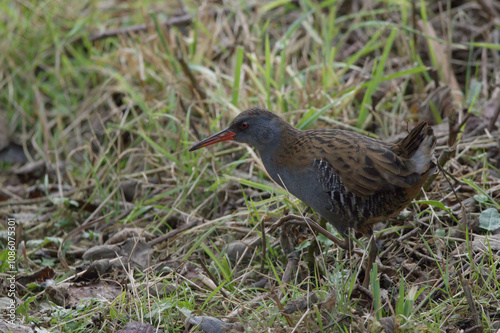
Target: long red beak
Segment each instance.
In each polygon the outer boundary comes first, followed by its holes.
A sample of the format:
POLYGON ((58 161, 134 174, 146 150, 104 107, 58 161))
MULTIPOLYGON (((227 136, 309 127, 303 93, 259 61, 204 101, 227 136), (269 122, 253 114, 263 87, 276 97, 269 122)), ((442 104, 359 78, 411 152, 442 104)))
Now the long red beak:
POLYGON ((224 130, 205 139, 192 146, 189 150, 189 151, 193 151, 203 147, 205 147, 219 142, 226 141, 234 140, 234 136, 237 134, 227 129, 224 130))

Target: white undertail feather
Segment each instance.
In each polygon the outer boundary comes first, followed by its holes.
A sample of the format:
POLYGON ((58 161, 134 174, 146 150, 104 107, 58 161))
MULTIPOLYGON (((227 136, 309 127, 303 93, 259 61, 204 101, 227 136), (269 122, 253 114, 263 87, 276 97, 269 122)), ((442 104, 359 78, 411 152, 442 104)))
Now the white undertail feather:
MULTIPOLYGON (((434 155, 434 148, 436 143, 433 135, 427 135, 411 158, 414 167, 415 172, 420 173, 418 174, 423 174, 428 171, 431 161, 435 165, 436 163, 436 159, 434 155)), ((434 171, 430 172, 433 173, 434 171)))

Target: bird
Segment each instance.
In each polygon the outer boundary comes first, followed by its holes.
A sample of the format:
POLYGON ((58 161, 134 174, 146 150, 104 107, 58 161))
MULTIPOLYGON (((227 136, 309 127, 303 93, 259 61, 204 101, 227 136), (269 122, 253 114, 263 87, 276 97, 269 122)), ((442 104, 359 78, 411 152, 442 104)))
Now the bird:
POLYGON ((336 129, 322 129, 300 130, 295 128, 276 114, 264 108, 256 107, 244 111, 237 115, 227 128, 193 145, 188 151, 193 151, 222 141, 234 141, 252 146, 257 150, 268 174, 274 181, 303 202, 334 226, 344 240, 333 237, 335 242, 344 249, 350 249, 351 245, 348 232, 352 229, 370 238, 368 264, 365 273, 364 287, 368 282, 368 274, 376 257, 378 250, 373 234, 373 225, 397 215, 416 197, 425 181, 436 171, 437 166, 434 152, 436 141, 432 128, 424 120, 412 129, 406 137, 393 145, 364 135, 349 131, 336 129))

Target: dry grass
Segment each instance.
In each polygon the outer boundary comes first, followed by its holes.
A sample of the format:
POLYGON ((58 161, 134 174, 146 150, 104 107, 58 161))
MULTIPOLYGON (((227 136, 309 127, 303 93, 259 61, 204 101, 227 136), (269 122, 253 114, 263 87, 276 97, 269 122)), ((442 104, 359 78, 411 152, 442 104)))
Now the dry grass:
MULTIPOLYGON (((500 327, 499 230, 486 230, 478 225, 486 209, 500 210, 500 167, 498 119, 500 104, 497 14, 500 6, 497 1, 324 1, 279 1, 263 3, 163 2, 62 2, 8 2, 1 4, 0 107, 3 119, 0 124, 1 237, 3 245, 9 216, 17 221, 16 241, 18 278, 50 266, 56 274, 53 287, 17 280, 18 321, 51 331, 77 332, 117 330, 132 321, 145 322, 169 332, 196 330, 192 316, 215 317, 251 332, 382 331, 497 331, 500 327), (437 153, 448 176, 441 172, 420 198, 402 216, 376 228, 381 250, 377 274, 368 291, 359 287, 364 240, 359 240, 353 257, 306 230, 296 230, 296 256, 288 257, 282 252, 279 232, 262 234, 261 222, 267 226, 285 213, 300 213, 305 206, 269 181, 256 154, 249 147, 225 144, 190 154, 187 149, 194 142, 224 127, 238 112, 255 105, 266 106, 299 128, 347 128, 394 142, 421 118, 432 122, 438 139, 437 153), (141 267, 127 262, 91 275, 82 254, 107 242, 125 228, 138 228, 118 240, 145 238, 144 252, 150 261, 141 267), (78 307, 63 303, 54 291, 64 279, 76 286, 101 282, 119 286, 120 293, 91 299, 78 307), (294 311, 293 300, 306 300, 300 310, 294 311), (243 257, 235 258, 235 249, 247 249, 243 257)), ((7 295, 6 284, 0 294, 7 295)))

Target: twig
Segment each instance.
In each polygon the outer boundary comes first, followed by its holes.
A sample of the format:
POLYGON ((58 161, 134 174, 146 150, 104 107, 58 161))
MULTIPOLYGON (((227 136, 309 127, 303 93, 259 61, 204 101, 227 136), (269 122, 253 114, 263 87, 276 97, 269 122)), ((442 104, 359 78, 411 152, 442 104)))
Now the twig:
POLYGON ((177 59, 183 71, 189 79, 194 89, 198 94, 200 98, 202 103, 205 105, 205 109, 209 108, 206 104, 206 100, 207 96, 206 93, 200 85, 186 62, 183 57, 178 56, 177 59))
MULTIPOLYGON (((202 267, 202 268, 207 275, 218 288, 220 286, 220 284, 207 267, 201 258, 199 258, 199 262, 202 267)), ((223 296, 227 299, 230 299, 225 291, 221 288, 219 290, 223 296)))
POLYGON ((406 244, 402 244, 403 247, 407 249, 410 253, 411 254, 415 254, 432 262, 442 261, 442 258, 437 255, 436 256, 435 258, 422 253, 415 248, 413 248, 406 244))
POLYGON ((467 301, 471 315, 473 320, 476 325, 480 324, 480 320, 476 305, 469 285, 467 281, 465 280, 464 279, 460 271, 460 270, 457 271, 464 293, 465 297, 467 301))
MULTIPOLYGON (((112 37, 119 35, 129 34, 141 32, 145 31, 149 28, 147 24, 139 24, 136 25, 115 29, 108 30, 98 33, 92 35, 88 38, 92 42, 107 38, 112 37)), ((188 14, 178 16, 168 19, 160 25, 168 27, 184 25, 192 23, 192 16, 188 14)))
POLYGON ((265 225, 264 227, 265 219, 265 215, 264 217, 261 221, 260 225, 261 229, 262 244, 262 248, 263 254, 261 257, 261 273, 264 274, 265 261, 267 257, 267 246, 265 230, 265 225))
POLYGON ((295 224, 310 227, 314 231, 318 233, 322 234, 330 240, 339 246, 344 249, 349 250, 349 245, 347 241, 343 241, 333 235, 325 229, 311 219, 295 215, 290 214, 281 218, 275 223, 270 227, 269 232, 272 232, 283 225, 290 224, 295 224))
MULTIPOLYGON (((454 154, 456 149, 452 148, 445 148, 441 153, 438 159, 437 164, 440 170, 441 170, 454 154)), ((430 187, 430 186, 435 179, 437 177, 438 173, 434 173, 428 178, 423 187, 424 191, 428 191, 430 187)))
POLYGON ((292 321, 289 315, 284 313, 283 314, 284 308, 280 300, 276 294, 277 293, 270 293, 270 298, 275 302, 279 309, 281 313, 284 317, 290 327, 292 327, 294 326, 292 321))
POLYGON ((402 236, 397 239, 394 240, 384 251, 379 254, 379 258, 381 258, 387 254, 398 242, 398 244, 400 243, 406 239, 418 233, 421 230, 418 228, 416 228, 402 236))
POLYGON ((153 246, 171 238, 184 231, 192 228, 202 223, 204 221, 200 220, 195 220, 195 221, 188 224, 183 225, 175 229, 170 231, 164 235, 158 237, 148 242, 149 246, 153 246))
MULTIPOLYGON (((6 206, 13 206, 32 205, 44 203, 48 202, 52 202, 52 199, 56 199, 60 197, 55 196, 51 197, 52 196, 44 196, 44 197, 29 199, 15 200, 11 200, 0 202, 0 208, 6 206)), ((84 191, 95 187, 95 184, 91 184, 80 188, 74 188, 63 193, 63 198, 68 198, 72 195, 80 191, 84 191)))
POLYGON ((359 292, 367 297, 369 301, 373 301, 373 295, 371 291, 367 288, 358 284, 356 284, 353 289, 353 291, 355 290, 359 291, 359 292))
POLYGON ((495 7, 491 2, 492 1, 479 0, 477 1, 482 8, 482 12, 488 16, 489 20, 491 20, 499 16, 499 14, 495 7))

